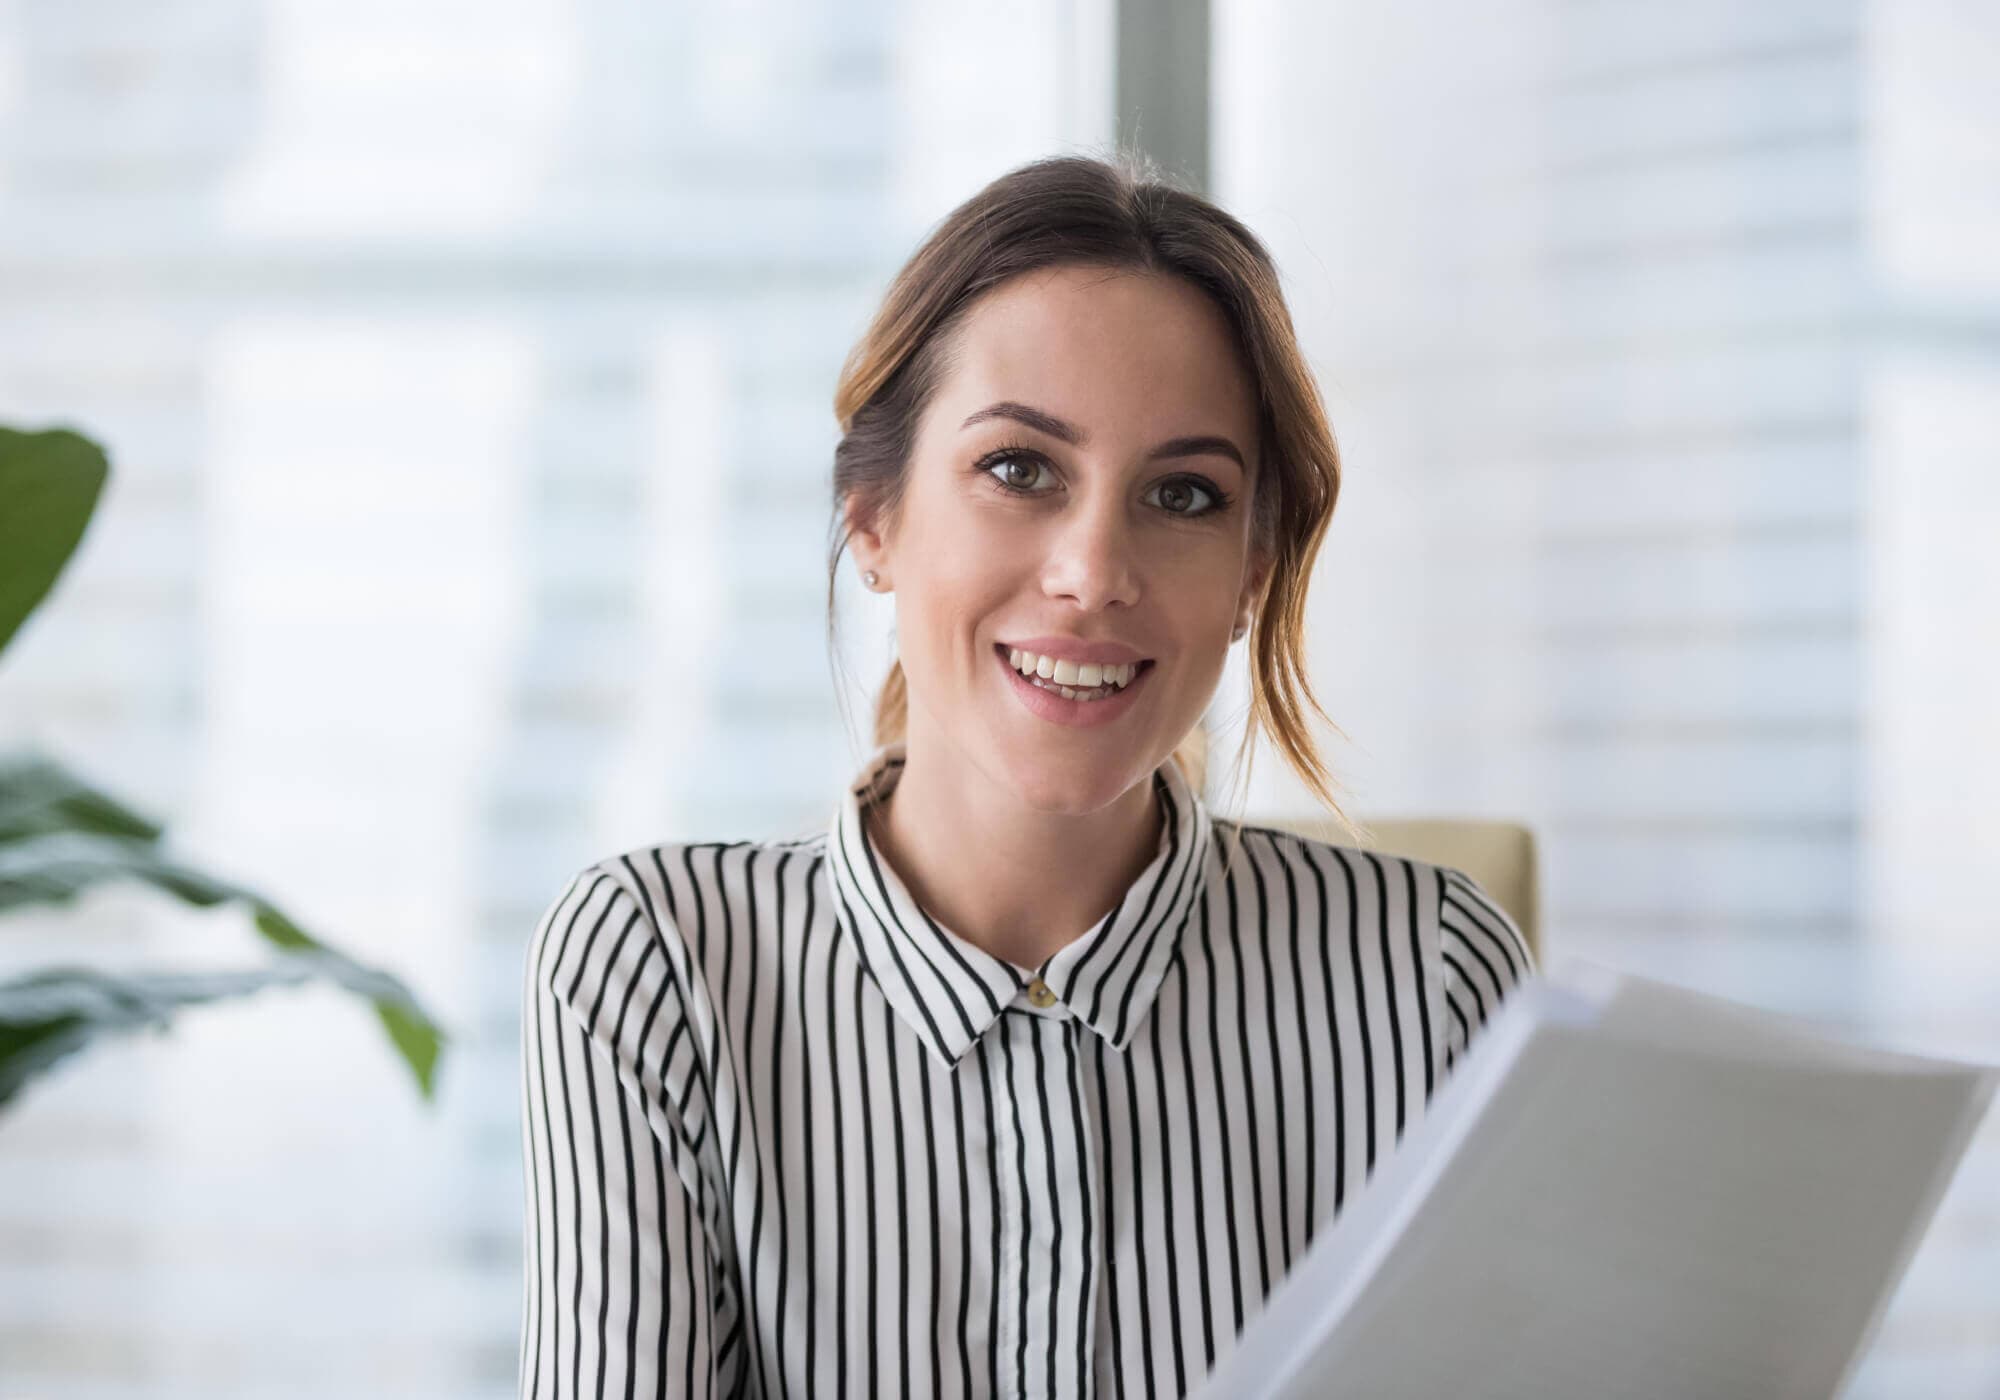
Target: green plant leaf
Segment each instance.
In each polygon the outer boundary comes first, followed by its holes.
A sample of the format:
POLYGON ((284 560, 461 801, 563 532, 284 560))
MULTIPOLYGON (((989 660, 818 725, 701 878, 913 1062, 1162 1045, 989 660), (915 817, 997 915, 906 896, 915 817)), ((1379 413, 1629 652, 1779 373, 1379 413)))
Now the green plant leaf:
POLYGON ((0 1107, 11 1101, 28 1081, 103 1037, 150 1029, 164 1034, 175 1014, 190 1007, 249 995, 271 986, 297 984, 319 975, 312 964, 281 962, 262 968, 188 974, 159 972, 114 977, 88 968, 56 967, 0 984, 0 1107))
POLYGON ((159 825, 98 790, 51 759, 38 754, 17 752, 0 756, 0 842, 58 831, 79 831, 157 841, 163 833, 159 825))
POLYGON ((421 1090, 427 1100, 434 1096, 434 1077, 442 1046, 442 1034, 428 1019, 390 1002, 379 1000, 375 1002, 376 1014, 417 1078, 421 1090))
POLYGON ((0 427, 0 537, 0 651, 4 649, 53 586, 83 536, 109 473, 108 459, 97 444, 75 432, 62 429, 28 433, 0 427))
MULTIPOLYGON (((43 831, 0 841, 0 913, 29 906, 66 903, 104 883, 135 880, 150 884, 190 904, 205 908, 231 901, 247 906, 257 932, 281 954, 274 966, 292 969, 292 974, 322 977, 371 1001, 398 1054, 404 1059, 426 1100, 433 1097, 437 1062, 447 1036, 404 984, 393 975, 358 962, 310 935, 259 894, 181 863, 165 854, 152 839, 90 830, 43 831)), ((58 1045, 95 1034, 88 1023, 63 1032, 49 1031, 58 1045)))

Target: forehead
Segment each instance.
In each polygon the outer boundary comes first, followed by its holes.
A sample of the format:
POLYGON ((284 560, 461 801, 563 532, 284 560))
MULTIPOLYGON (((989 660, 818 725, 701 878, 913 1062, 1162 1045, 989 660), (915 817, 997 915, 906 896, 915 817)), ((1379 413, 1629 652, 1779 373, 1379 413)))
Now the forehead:
POLYGON ((1235 438, 1248 454, 1255 451, 1255 388, 1233 344, 1228 320, 1205 294, 1177 277, 1098 268, 1060 267, 1021 275, 988 292, 969 312, 956 337, 952 368, 939 388, 936 421, 951 433, 968 413, 1002 398, 1024 402, 1078 424, 1098 443, 1100 436, 1152 439, 1179 432, 1223 432, 1235 438))

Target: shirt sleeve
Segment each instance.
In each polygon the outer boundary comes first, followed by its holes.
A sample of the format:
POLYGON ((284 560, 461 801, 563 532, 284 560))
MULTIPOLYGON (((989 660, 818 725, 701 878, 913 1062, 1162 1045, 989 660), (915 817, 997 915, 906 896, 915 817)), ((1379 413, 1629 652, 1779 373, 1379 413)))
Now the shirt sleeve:
POLYGON ((1455 868, 1439 867, 1441 941, 1444 964, 1443 982, 1447 1007, 1446 1068, 1451 1071, 1511 990, 1537 971, 1525 938, 1514 921, 1471 877, 1455 868))
POLYGON ((734 1389, 734 1368, 728 1364, 731 1309, 716 1263, 718 1222, 685 1121, 697 1108, 692 1074, 684 1099, 662 1085, 663 1066, 690 1054, 674 959, 654 920, 620 879, 600 865, 577 874, 543 915, 530 942, 524 990, 521 1046, 526 1208, 519 1394, 537 1400, 572 1400, 609 1394, 713 1396, 734 1389))

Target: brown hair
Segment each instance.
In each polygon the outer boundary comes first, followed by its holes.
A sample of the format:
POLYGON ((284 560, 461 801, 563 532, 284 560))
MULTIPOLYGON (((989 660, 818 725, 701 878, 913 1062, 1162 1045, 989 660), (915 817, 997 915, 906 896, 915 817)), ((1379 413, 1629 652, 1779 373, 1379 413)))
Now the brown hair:
MULTIPOLYGON (((1259 462, 1252 513, 1252 548, 1272 561, 1251 628, 1251 722, 1237 756, 1239 782, 1246 753, 1259 730, 1269 733, 1295 773, 1344 827, 1356 829, 1334 798, 1334 784, 1307 726, 1306 707, 1331 724, 1310 690, 1304 663, 1304 604, 1312 568, 1335 505, 1340 481, 1340 459, 1315 381, 1299 347, 1273 260, 1258 238, 1231 214, 1174 184, 1148 157, 1122 149, 1108 159, 1070 154, 1031 162, 999 176, 945 217, 897 274, 869 328, 844 361, 833 403, 842 435, 834 454, 834 517, 828 579, 828 638, 833 640, 835 585, 847 538, 844 505, 852 495, 862 521, 893 519, 906 490, 906 470, 919 417, 949 367, 954 333, 980 295, 1019 274, 1056 265, 1082 265, 1177 276, 1207 294, 1223 312, 1259 394, 1259 462)), ((898 660, 879 689, 873 737, 878 746, 903 737, 907 714, 906 681, 898 660)), ((1173 753, 1197 793, 1205 791, 1208 733, 1199 722, 1173 753)))

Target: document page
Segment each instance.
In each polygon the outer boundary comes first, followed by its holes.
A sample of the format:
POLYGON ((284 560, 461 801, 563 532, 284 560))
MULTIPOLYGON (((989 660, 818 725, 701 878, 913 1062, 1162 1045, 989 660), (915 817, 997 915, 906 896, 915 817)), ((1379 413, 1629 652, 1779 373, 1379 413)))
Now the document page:
POLYGON ((1834 1396, 1854 1368, 2000 1080, 2000 1071, 1813 1040, 1796 1024, 1659 984, 1601 974, 1584 997, 1534 985, 1489 1028, 1491 1055, 1472 1054, 1436 1098, 1445 1119, 1423 1123, 1347 1214, 1324 1232, 1221 1361, 1202 1396, 1507 1397, 1834 1396))

